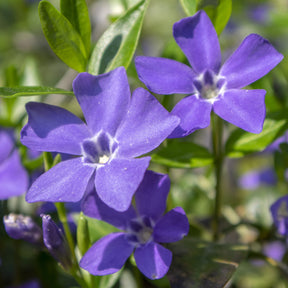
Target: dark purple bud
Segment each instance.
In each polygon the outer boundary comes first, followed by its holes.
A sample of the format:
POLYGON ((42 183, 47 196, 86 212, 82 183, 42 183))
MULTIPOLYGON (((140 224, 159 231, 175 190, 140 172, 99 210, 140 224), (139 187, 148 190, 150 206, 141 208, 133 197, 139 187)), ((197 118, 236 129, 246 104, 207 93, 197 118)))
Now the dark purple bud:
POLYGON ((21 239, 33 244, 36 244, 40 246, 42 245, 42 231, 40 227, 33 221, 31 217, 28 216, 18 215, 12 213, 7 216, 4 216, 4 221, 5 229, 7 233, 11 238, 16 239, 21 239))
POLYGON ((50 253, 65 269, 69 270, 72 266, 72 262, 70 250, 66 239, 63 232, 56 224, 53 220, 52 220, 50 215, 41 215, 42 217, 43 239, 44 244, 50 253))

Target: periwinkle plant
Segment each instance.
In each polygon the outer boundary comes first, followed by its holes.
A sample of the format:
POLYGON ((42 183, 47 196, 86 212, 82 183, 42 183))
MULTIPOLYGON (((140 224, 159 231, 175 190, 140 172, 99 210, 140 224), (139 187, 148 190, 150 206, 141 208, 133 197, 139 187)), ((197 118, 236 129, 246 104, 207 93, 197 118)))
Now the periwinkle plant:
MULTIPOLYGON (((269 103, 265 106, 265 90, 274 90, 269 85, 246 88, 264 76, 280 63, 283 57, 268 40, 257 34, 248 35, 232 55, 222 62, 219 39, 219 24, 223 3, 214 10, 212 19, 203 9, 195 13, 187 0, 180 3, 191 15, 176 22, 173 27, 173 37, 190 64, 160 57, 136 56, 135 61, 136 72, 129 66, 136 50, 145 12, 149 4, 148 0, 139 1, 128 9, 129 1, 121 1, 128 11, 110 26, 91 51, 90 44, 91 29, 88 10, 85 0, 66 1, 60 0, 60 13, 48 1, 40 1, 39 14, 44 33, 53 51, 66 64, 79 72, 72 83, 71 91, 49 87, 10 87, 0 90, 7 97, 11 96, 54 93, 73 94, 81 109, 75 114, 57 105, 34 101, 26 104, 27 116, 8 129, 0 114, 1 125, 5 124, 0 130, 0 199, 6 199, 26 193, 26 202, 45 202, 41 208, 42 228, 35 221, 36 217, 31 208, 29 216, 13 213, 3 218, 7 234, 12 238, 29 242, 36 247, 49 252, 65 271, 71 274, 80 286, 86 288, 112 288, 123 270, 135 272, 139 287, 145 287, 147 282, 154 287, 161 287, 154 280, 167 276, 172 287, 225 287, 241 259, 249 256, 237 246, 229 246, 225 233, 247 223, 239 221, 238 209, 225 209, 225 216, 234 215, 233 221, 223 221, 222 208, 223 197, 222 172, 226 157, 243 156, 270 144, 288 129, 287 115, 282 110, 268 116, 268 129, 264 124, 266 110, 270 110, 269 103), (206 220, 180 207, 174 197, 175 185, 170 188, 170 177, 175 180, 177 173, 169 168, 193 168, 207 165, 212 163, 215 175, 215 195, 209 194, 209 209, 214 206, 213 215, 208 211, 200 215, 211 215, 206 220), (21 129, 20 142, 30 150, 43 152, 43 163, 28 159, 26 150, 14 141, 13 132, 21 129), (170 113, 163 105, 169 96, 159 98, 152 94, 181 94, 186 96, 178 102, 170 113), (198 141, 195 131, 210 127, 212 148, 193 143, 198 141), (46 170, 28 187, 28 176, 20 160, 31 174, 43 164, 46 170), (66 212, 69 202, 78 206, 68 214, 77 225, 77 233, 71 233, 66 212), (130 78, 135 83, 143 82, 152 93, 140 86, 130 93, 130 78), (240 128, 227 129, 223 138, 224 125, 222 119, 240 128), (62 225, 56 224, 45 209, 50 207, 49 213, 57 215, 62 225), (229 273, 220 273, 222 264, 229 266, 229 273), (238 263, 233 268, 230 274, 230 263, 238 263), (185 237, 187 241, 176 243, 185 237), (108 229, 102 222, 110 224, 108 229), (155 162, 163 166, 154 166, 155 162)), ((272 218, 278 233, 287 240, 288 228, 287 196, 283 196, 271 206, 272 218)), ((255 171, 242 189, 254 189, 260 183, 276 184, 276 175, 270 182, 265 171, 260 177, 255 171)), ((264 248, 275 242, 275 233, 266 233, 265 228, 253 223, 248 224, 259 229, 264 248)), ((287 274, 288 269, 279 257, 273 262, 268 253, 257 253, 252 253, 273 264, 287 274)), ((281 170, 288 169, 286 147, 283 143, 279 152, 283 158, 281 170)), ((195 195, 200 191, 189 191, 199 208, 206 207, 195 195)), ((275 245, 281 248, 281 258, 284 245, 275 245)), ((211 169, 204 175, 209 177, 211 169)))

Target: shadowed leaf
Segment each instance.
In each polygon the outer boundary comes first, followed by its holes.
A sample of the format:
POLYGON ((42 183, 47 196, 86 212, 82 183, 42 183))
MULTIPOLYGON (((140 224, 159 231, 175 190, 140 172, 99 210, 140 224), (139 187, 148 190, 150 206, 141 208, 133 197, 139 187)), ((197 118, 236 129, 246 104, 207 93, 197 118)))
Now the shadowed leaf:
POLYGON ((169 249, 171 249, 173 253, 173 260, 169 271, 167 275, 171 285, 171 288, 225 288, 230 284, 231 278, 236 270, 240 262, 245 259, 247 252, 246 246, 240 245, 217 244, 205 242, 196 241, 190 238, 186 238, 181 241, 169 245, 169 249))

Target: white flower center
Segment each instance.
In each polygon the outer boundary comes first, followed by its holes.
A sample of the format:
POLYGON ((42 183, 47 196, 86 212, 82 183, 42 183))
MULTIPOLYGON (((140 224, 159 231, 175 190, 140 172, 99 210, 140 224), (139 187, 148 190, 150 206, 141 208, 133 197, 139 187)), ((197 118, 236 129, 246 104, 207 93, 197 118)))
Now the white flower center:
POLYGON ((196 78, 194 79, 193 83, 198 93, 197 94, 203 99, 211 100, 213 101, 224 91, 226 82, 225 78, 217 75, 212 71, 210 70, 206 70, 196 78))
POLYGON ((100 131, 97 135, 92 138, 84 140, 81 147, 82 148, 83 162, 90 165, 104 165, 114 156, 118 146, 118 143, 114 140, 110 134, 102 131, 100 131))

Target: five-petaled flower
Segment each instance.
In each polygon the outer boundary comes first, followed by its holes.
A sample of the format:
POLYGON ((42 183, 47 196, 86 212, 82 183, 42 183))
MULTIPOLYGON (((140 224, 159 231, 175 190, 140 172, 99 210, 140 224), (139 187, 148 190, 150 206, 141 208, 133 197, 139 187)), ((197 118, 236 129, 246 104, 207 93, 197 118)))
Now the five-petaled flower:
POLYGON ((0 200, 7 199, 14 196, 19 196, 25 193, 28 187, 28 181, 29 183, 28 175, 26 171, 22 166, 20 156, 15 146, 15 139, 12 130, 8 130, 0 128, 0 184, 1 182, 0 191, 0 200))
POLYGON ((132 197, 143 178, 151 157, 136 158, 156 148, 179 124, 179 118, 170 114, 157 100, 154 96, 142 88, 135 89, 131 99, 127 76, 124 68, 120 67, 108 73, 96 76, 85 73, 80 73, 73 82, 73 90, 82 109, 86 123, 65 109, 48 104, 31 102, 26 105, 29 118, 27 123, 21 131, 21 140, 23 144, 34 150, 63 153, 78 156, 61 162, 40 176, 32 185, 27 193, 26 200, 30 202, 40 201, 61 202, 77 202, 84 196, 89 180, 93 179, 97 192, 101 200, 114 209, 124 211, 129 207, 132 197))
POLYGON ((169 137, 174 138, 187 136, 197 129, 206 128, 210 123, 210 114, 212 110, 223 119, 249 132, 261 133, 265 116, 265 90, 250 90, 240 89, 250 84, 265 75, 281 61, 283 56, 275 50, 267 40, 256 34, 252 34, 246 37, 239 47, 225 62, 221 68, 221 52, 217 34, 207 14, 203 11, 199 11, 194 16, 185 18, 174 24, 173 30, 174 38, 186 56, 192 68, 186 65, 170 59, 140 56, 136 57, 136 67, 140 80, 153 92, 160 94, 170 94, 177 93, 190 95, 178 102, 171 112, 181 118, 181 123, 169 137))
POLYGON ((140 271, 147 277, 151 279, 157 279, 163 277, 167 272, 170 266, 172 259, 172 252, 158 243, 166 243, 178 241, 184 237, 189 232, 189 223, 184 211, 181 207, 177 207, 163 215, 166 207, 166 201, 170 186, 170 181, 167 175, 159 174, 148 170, 144 178, 135 194, 135 208, 131 205, 127 211, 121 212, 116 211, 104 204, 93 190, 93 185, 91 185, 91 191, 84 198, 82 205, 83 212, 87 215, 94 218, 105 221, 124 231, 112 233, 98 240, 86 253, 80 261, 80 266, 94 275, 104 275, 114 273, 121 269, 135 248, 134 255, 136 263, 140 271))

